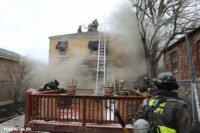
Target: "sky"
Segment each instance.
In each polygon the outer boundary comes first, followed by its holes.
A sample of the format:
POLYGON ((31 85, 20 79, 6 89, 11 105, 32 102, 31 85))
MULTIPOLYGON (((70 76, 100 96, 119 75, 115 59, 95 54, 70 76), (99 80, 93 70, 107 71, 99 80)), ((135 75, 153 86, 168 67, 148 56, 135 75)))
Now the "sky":
POLYGON ((0 47, 29 57, 39 61, 47 63, 48 61, 49 40, 48 37, 50 36, 66 34, 71 33, 76 33, 79 25, 85 27, 95 19, 98 19, 99 23, 105 23, 106 18, 108 18, 112 11, 116 10, 117 8, 123 0, 1 0, 0 3, 0 47))

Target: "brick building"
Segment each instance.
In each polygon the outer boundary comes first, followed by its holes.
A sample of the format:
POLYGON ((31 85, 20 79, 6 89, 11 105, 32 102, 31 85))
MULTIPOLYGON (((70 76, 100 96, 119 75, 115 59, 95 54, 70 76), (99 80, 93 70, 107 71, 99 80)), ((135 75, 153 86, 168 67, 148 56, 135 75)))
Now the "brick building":
POLYGON ((11 91, 10 82, 7 76, 6 69, 7 68, 14 65, 18 64, 20 57, 20 55, 16 53, 0 48, 0 96, 1 94, 0 99, 0 106, 6 104, 11 103, 12 101, 12 99, 11 99, 9 91, 11 91))
MULTIPOLYGON (((187 48, 185 38, 185 36, 181 38, 173 44, 167 48, 164 54, 164 71, 169 71, 173 73, 176 76, 177 80, 188 80, 192 78, 191 75, 189 62, 188 57, 187 48)), ((188 32, 188 36, 190 45, 190 49, 193 61, 195 74, 196 79, 200 78, 200 27, 197 28, 190 32, 188 32)), ((179 83, 182 87, 183 88, 190 88, 190 83, 179 82, 181 83, 179 83)), ((180 94, 187 95, 187 93, 191 93, 189 89, 186 90, 184 89, 179 91, 183 92, 180 94)))

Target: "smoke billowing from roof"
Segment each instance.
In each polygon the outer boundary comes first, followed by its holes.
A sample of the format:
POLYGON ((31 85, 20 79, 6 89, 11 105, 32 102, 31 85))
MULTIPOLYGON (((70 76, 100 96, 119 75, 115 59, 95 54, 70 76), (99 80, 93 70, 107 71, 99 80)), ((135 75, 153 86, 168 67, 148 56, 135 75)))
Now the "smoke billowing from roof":
POLYGON ((118 56, 122 56, 124 60, 124 65, 123 63, 124 68, 119 69, 118 67, 117 72, 121 71, 117 78, 122 79, 129 79, 133 80, 139 76, 140 76, 145 73, 146 69, 145 67, 144 52, 143 48, 139 34, 137 23, 136 19, 132 10, 131 9, 130 5, 127 4, 129 3, 124 2, 117 8, 113 12, 109 17, 107 20, 107 22, 109 29, 110 34, 115 35, 119 38, 112 47, 113 53, 116 57, 118 56))
MULTIPOLYGON (((115 68, 116 76, 115 74, 116 79, 121 79, 133 81, 140 76, 146 73, 143 47, 140 38, 138 30, 137 22, 128 3, 122 3, 119 8, 112 13, 107 20, 107 24, 109 28, 109 36, 114 37, 116 36, 117 39, 113 41, 113 45, 109 45, 111 54, 116 58, 122 58, 123 63, 121 68, 115 68)), ((78 80, 78 87, 85 88, 95 88, 95 81, 96 76, 94 77, 96 73, 96 69, 91 70, 90 73, 87 69, 85 72, 85 76, 77 72, 81 71, 79 70, 83 71, 82 58, 86 51, 76 49, 74 55, 78 55, 75 59, 65 60, 61 63, 55 61, 52 65, 48 67, 44 65, 38 65, 35 71, 35 77, 33 81, 36 85, 40 85, 44 82, 53 81, 51 80, 57 79, 60 83, 60 87, 66 88, 66 80, 70 80, 72 78, 78 78, 75 76, 79 76, 82 81, 78 80)), ((39 86, 35 87, 38 88, 39 86)))

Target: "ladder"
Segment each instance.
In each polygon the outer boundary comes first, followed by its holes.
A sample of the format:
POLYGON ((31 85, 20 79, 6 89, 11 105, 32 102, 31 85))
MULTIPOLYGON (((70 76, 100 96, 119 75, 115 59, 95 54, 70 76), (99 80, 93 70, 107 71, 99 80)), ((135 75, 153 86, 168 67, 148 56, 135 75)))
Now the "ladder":
POLYGON ((113 69, 113 61, 107 61, 106 70, 106 79, 107 83, 108 83, 113 86, 114 86, 114 95, 116 95, 116 88, 115 79, 115 75, 113 69))
POLYGON ((96 89, 95 94, 98 95, 103 95, 104 92, 103 87, 103 86, 106 82, 106 55, 106 35, 105 37, 106 25, 104 24, 100 26, 99 38, 98 53, 97 67, 96 82, 96 89))

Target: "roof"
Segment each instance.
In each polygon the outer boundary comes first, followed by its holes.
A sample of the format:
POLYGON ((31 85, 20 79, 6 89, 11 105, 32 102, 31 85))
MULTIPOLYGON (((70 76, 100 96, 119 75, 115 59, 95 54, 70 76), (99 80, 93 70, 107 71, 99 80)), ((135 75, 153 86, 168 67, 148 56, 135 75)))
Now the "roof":
POLYGON ((60 38, 99 38, 100 33, 98 32, 93 32, 95 31, 91 32, 87 32, 75 33, 62 35, 50 36, 49 39, 60 38))
POLYGON ((9 59, 12 60, 17 60, 17 62, 20 58, 20 54, 18 54, 14 52, 0 48, 0 57, 3 58, 9 59))
MULTIPOLYGON (((165 51, 165 53, 168 49, 169 50, 177 45, 181 44, 181 42, 185 41, 185 36, 184 36, 179 39, 174 43, 168 47, 165 51)), ((200 31, 200 25, 199 27, 195 29, 190 32, 187 33, 188 37, 190 37, 194 35, 198 32, 200 31)))

